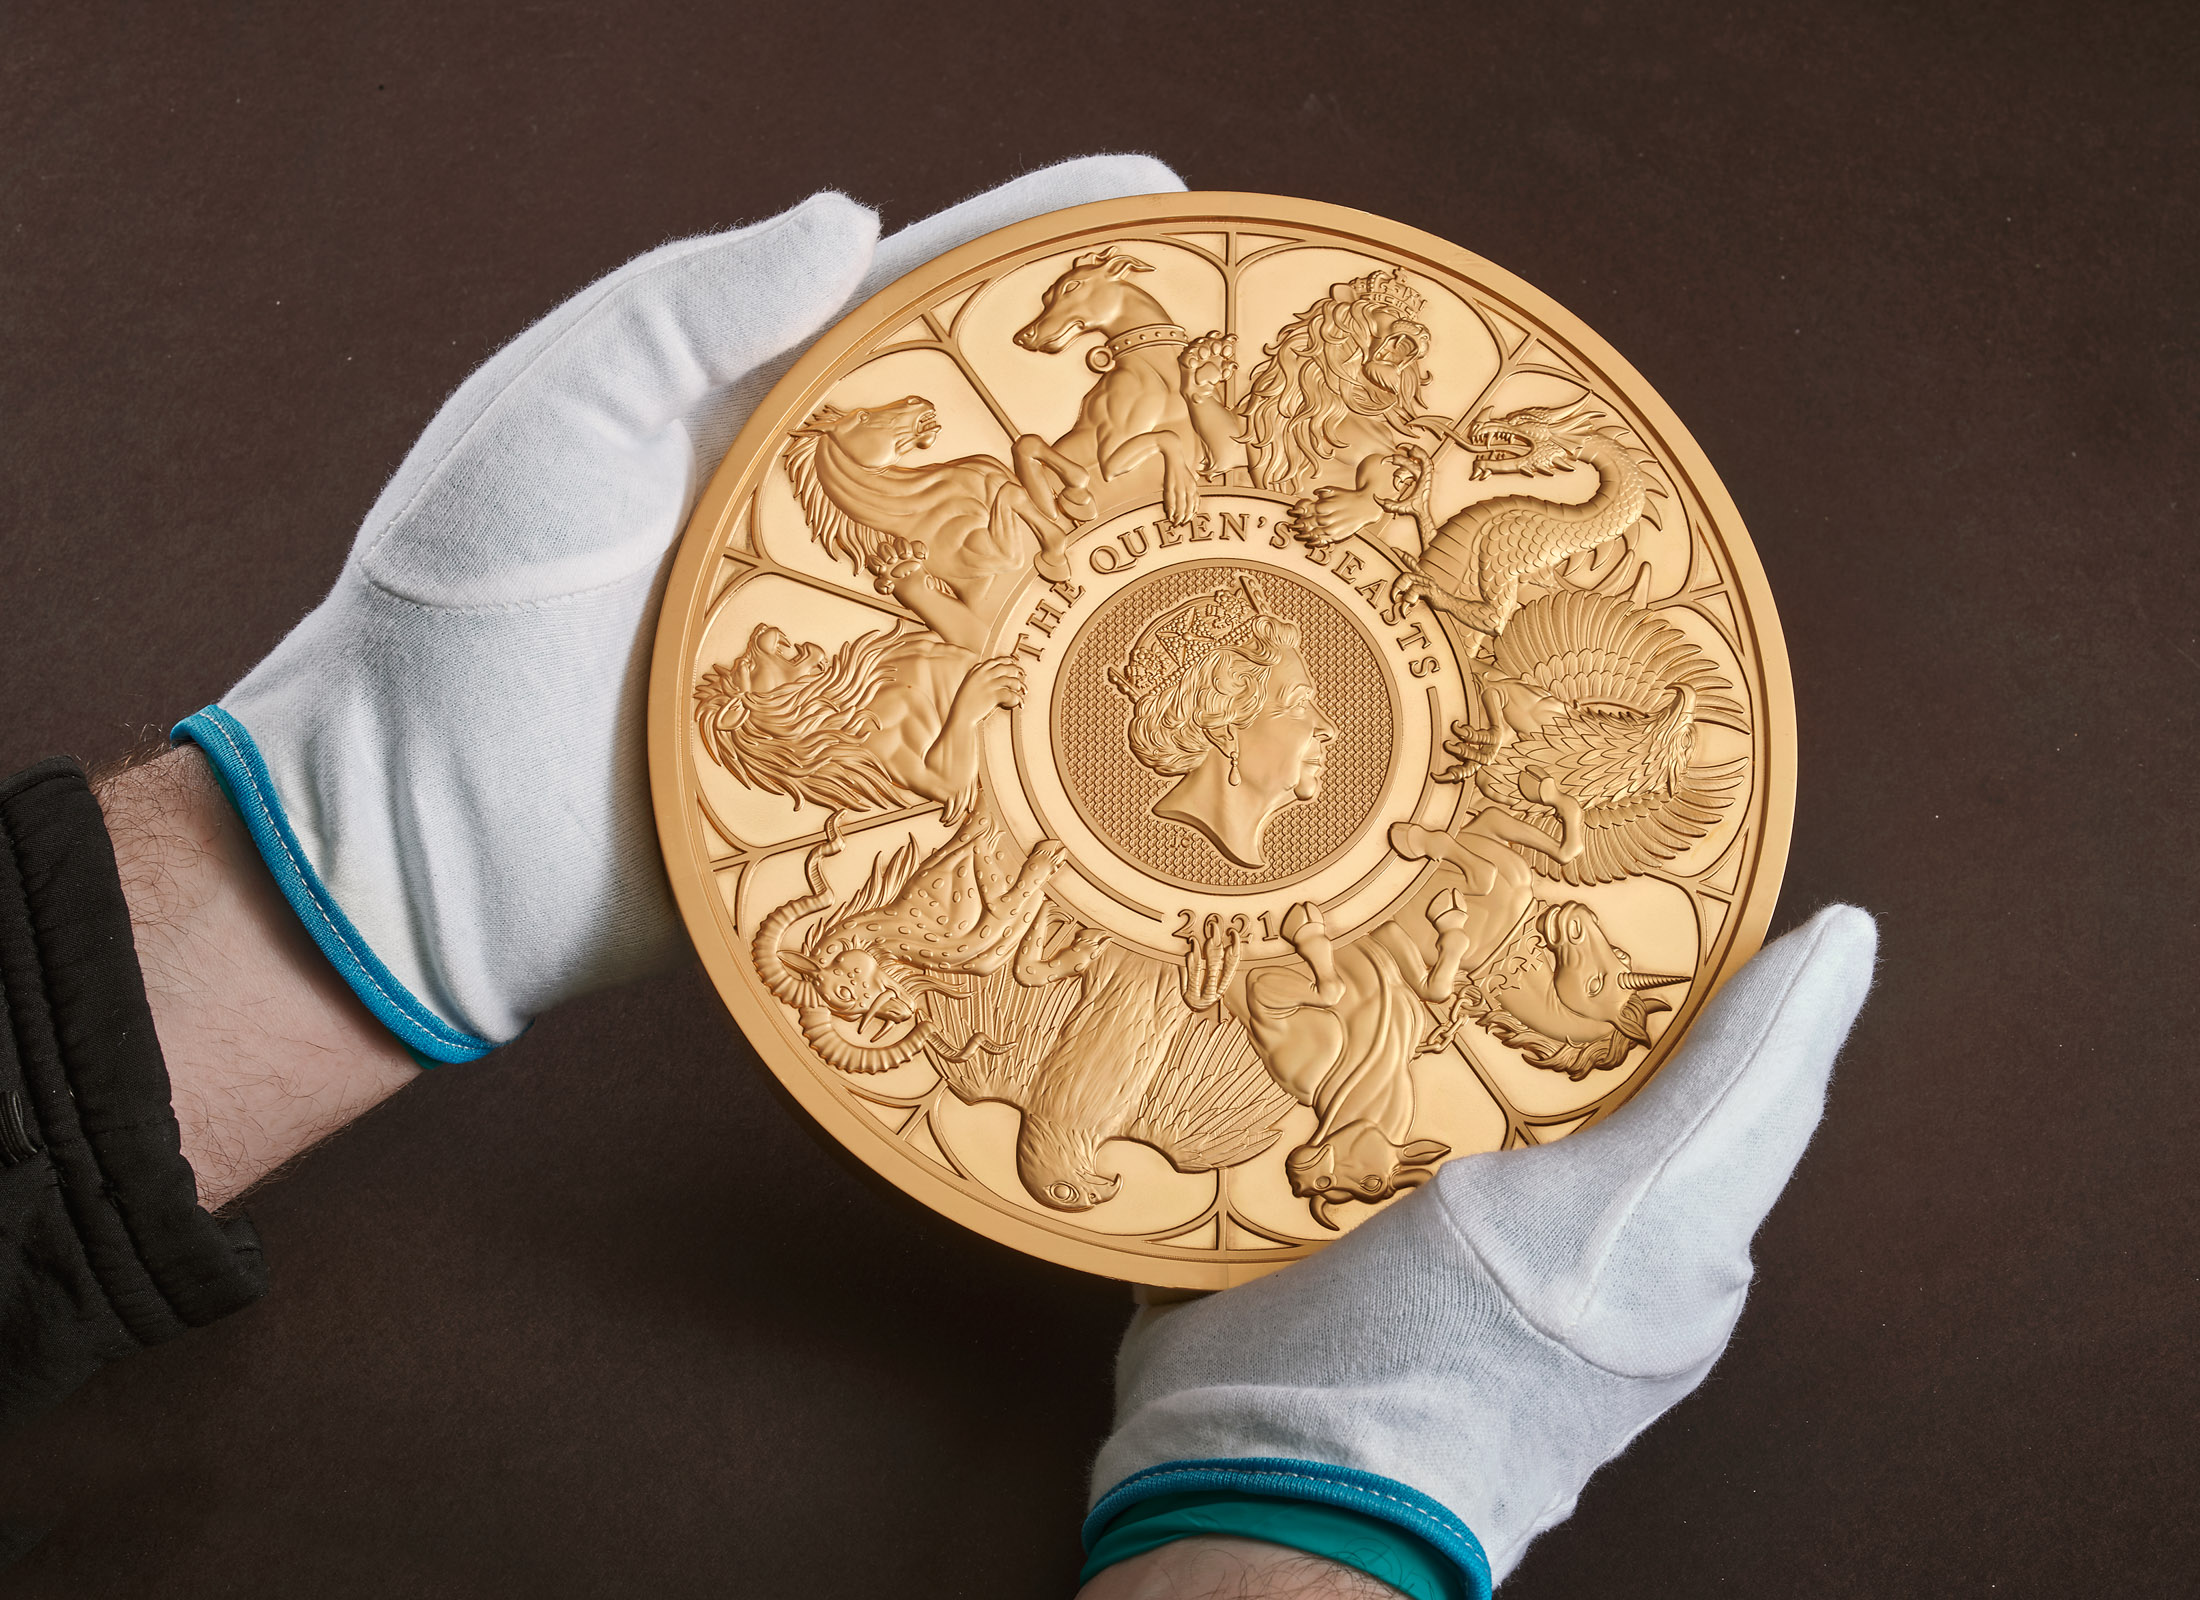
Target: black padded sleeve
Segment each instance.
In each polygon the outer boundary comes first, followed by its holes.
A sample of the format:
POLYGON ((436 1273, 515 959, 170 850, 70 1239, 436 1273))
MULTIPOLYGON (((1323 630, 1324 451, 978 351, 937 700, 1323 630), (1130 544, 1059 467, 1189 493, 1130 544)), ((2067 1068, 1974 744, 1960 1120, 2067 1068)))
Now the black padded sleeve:
POLYGON ((12 1427, 53 1405, 107 1362, 248 1305, 266 1292, 260 1241, 248 1222, 216 1220, 197 1205, 193 1172, 182 1156, 165 1065, 153 1027, 111 842, 82 767, 57 757, 0 781, 0 1428, 12 1427))

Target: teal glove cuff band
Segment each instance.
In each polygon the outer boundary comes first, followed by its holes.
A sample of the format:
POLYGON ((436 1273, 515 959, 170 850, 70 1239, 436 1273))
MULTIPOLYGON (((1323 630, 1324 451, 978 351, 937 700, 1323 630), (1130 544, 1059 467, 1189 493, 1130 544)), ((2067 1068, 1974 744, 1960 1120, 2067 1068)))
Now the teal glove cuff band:
POLYGON ((1099 1501, 1085 1522, 1086 1576, 1174 1539, 1199 1535, 1248 1537, 1296 1548, 1368 1573, 1418 1600, 1490 1600, 1492 1589, 1487 1558, 1473 1532, 1451 1511, 1408 1485, 1350 1468, 1278 1458, 1248 1458, 1165 1463, 1127 1477, 1099 1501))
POLYGON ((1468 1592, 1456 1567, 1425 1541, 1395 1526, 1355 1512, 1307 1501, 1255 1498, 1229 1490, 1162 1496, 1138 1503, 1117 1517, 1095 1544, 1079 1578, 1082 1583, 1113 1565, 1179 1539, 1190 1537, 1238 1537, 1282 1546, 1362 1571, 1414 1600, 1466 1600, 1468 1592))
POLYGON ((311 937, 374 1016, 423 1064, 462 1062, 479 1058, 495 1048, 494 1042, 471 1035, 442 1020, 390 972, 332 896, 306 855, 284 812, 265 761, 244 726, 218 706, 210 706, 171 729, 171 742, 198 745, 283 893, 311 937))

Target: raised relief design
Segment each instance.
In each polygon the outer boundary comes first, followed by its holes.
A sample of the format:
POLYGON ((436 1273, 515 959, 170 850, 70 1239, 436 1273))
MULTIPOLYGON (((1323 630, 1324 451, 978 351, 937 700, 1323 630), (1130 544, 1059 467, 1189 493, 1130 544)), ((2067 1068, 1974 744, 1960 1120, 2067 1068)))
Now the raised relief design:
POLYGON ((1419 319, 1426 303, 1397 269, 1384 269, 1338 285, 1280 330, 1252 375, 1243 428, 1257 486, 1297 496, 1313 486, 1325 470, 1343 470, 1347 483, 1322 485, 1292 508, 1298 530, 1312 545, 1329 546, 1382 524, 1401 489, 1392 455, 1425 434, 1443 432, 1448 419, 1423 415, 1418 404, 1433 335, 1419 319))
POLYGON ((1064 653, 1049 709, 1054 763, 1074 810, 1109 852, 1173 887, 1248 892, 1295 881, 1334 856, 1369 826, 1395 758, 1396 718, 1378 643, 1329 594, 1274 568, 1210 559, 1165 566, 1093 606, 1064 653))
POLYGON ((1651 473, 1653 462, 1605 414, 1585 402, 1566 408, 1532 407, 1472 424, 1462 439, 1475 456, 1474 479, 1497 473, 1547 475, 1584 462, 1594 469, 1598 485, 1588 499, 1573 505, 1526 493, 1472 503, 1438 524, 1431 511, 1433 478, 1427 453, 1413 443, 1402 446, 1396 464, 1406 477, 1406 494, 1387 506, 1410 515, 1419 532, 1419 548, 1395 593, 1401 603, 1420 598, 1471 628, 1492 636, 1502 631, 1521 602, 1522 585, 1603 547, 1613 547, 1611 556, 1574 580, 1597 584, 1632 553, 1626 541, 1639 521, 1656 521, 1651 498, 1667 492, 1651 473))
POLYGON ((1548 1137, 1606 1114, 1645 1079, 1734 949, 1736 915, 1764 830, 1762 682, 1727 552, 1633 397, 1607 390, 1557 333, 1460 276, 1329 234, 1272 224, 1172 233, 1135 229, 1010 256, 873 331, 778 426, 768 458, 718 535, 726 576, 710 594, 685 693, 697 812, 752 981, 817 1074, 915 1169, 1030 1225, 1104 1244, 1150 1282, 1206 1282, 1186 1263, 1287 1261, 1471 1152, 1548 1137))
POLYGON ((948 462, 902 465, 900 457, 929 448, 940 433, 936 410, 923 396, 911 396, 889 406, 861 409, 820 408, 790 439, 784 466, 819 545, 871 577, 878 592, 892 595, 944 639, 965 649, 979 651, 1004 601, 1032 568, 1066 577, 1062 548, 1066 532, 1003 463, 986 456, 971 456, 948 462))
POLYGON ((1522 798, 1551 809, 1562 824, 1558 840, 1491 805, 1454 833, 1442 834, 1408 823, 1394 824, 1390 840, 1400 855, 1437 861, 1459 874, 1464 886, 1430 903, 1430 920, 1447 939, 1444 991, 1424 996, 1440 1007, 1444 1025, 1429 1043, 1451 1044, 1461 1018, 1470 1016, 1538 1068, 1563 1072, 1573 1081, 1621 1065, 1636 1047, 1649 1045, 1648 1022, 1670 1005, 1642 991, 1689 981, 1687 976, 1635 972, 1630 955, 1611 941, 1592 907, 1573 902, 1550 904, 1537 900, 1523 856, 1564 866, 1580 858, 1584 834, 1581 808, 1554 780, 1544 776, 1525 785, 1522 798))
POLYGON ((1125 1140, 1150 1146, 1181 1173, 1204 1173, 1248 1161, 1273 1145, 1290 1100, 1276 1089, 1234 1020, 1187 1004, 1185 978, 1166 963, 1114 948, 1098 954, 1080 977, 1063 983, 1059 1017, 1051 1025, 1044 1000, 1030 1007, 1015 1030, 995 1034, 979 1024, 955 1054, 941 1051, 941 1076, 962 1100, 1001 1100, 1023 1113, 1014 1146, 1015 1170, 1028 1196, 1055 1212, 1085 1212, 1116 1198, 1123 1180, 1101 1153, 1108 1140, 1125 1140))
MULTIPOLYGON (((819 869, 822 860, 842 847, 836 830, 811 852, 805 866, 810 893, 776 907, 762 921, 750 946, 758 973, 775 997, 794 1010, 813 1049, 832 1066, 846 1072, 877 1073, 899 1066, 923 1047, 932 1025, 921 1004, 931 992, 961 992, 969 980, 996 971, 1016 953, 1042 912, 1041 889, 1063 859, 1059 844, 1045 840, 1017 864, 1013 878, 1002 871, 987 821, 973 813, 945 845, 920 860, 914 838, 893 854, 877 856, 862 888, 844 904, 839 904, 819 869)), ((1053 964, 1040 957, 1033 977, 1043 982, 1053 964)))
POLYGON ((1132 704, 1127 740, 1131 756, 1150 771, 1177 781, 1151 808, 1155 816, 1199 830, 1229 860, 1249 869, 1265 865, 1261 841, 1270 821, 1283 807, 1319 799, 1337 726, 1322 709, 1320 691, 1307 667, 1296 623, 1266 608, 1254 573, 1235 567, 1221 587, 1164 611, 1145 626, 1120 666, 1109 670, 1110 683, 1132 704))
POLYGON ((1133 276, 1153 272, 1151 265, 1111 245, 1076 259, 1046 291, 1041 313, 1014 335, 1025 350, 1058 355, 1082 334, 1099 333, 1105 341, 1087 355, 1087 365, 1100 376, 1085 395, 1074 428, 1051 443, 1028 433, 1016 441, 1017 464, 1033 494, 1044 497, 1049 476, 1061 485, 1055 499, 1071 514, 1091 506, 1094 479, 1116 481, 1152 464, 1158 467, 1161 509, 1171 523, 1186 523, 1196 513, 1199 476, 1226 468, 1240 454, 1237 418, 1220 399, 1221 385, 1234 367, 1232 340, 1217 332, 1195 340, 1133 276))
POLYGON ((1416 1103, 1409 1069, 1427 1031, 1426 1004, 1448 999, 1458 970, 1458 940, 1450 932, 1433 960, 1398 922, 1383 922, 1366 937, 1340 946, 1332 941, 1318 906, 1303 901, 1286 911, 1280 927, 1304 969, 1268 968, 1250 976, 1239 1003, 1256 1047, 1278 1083, 1318 1115, 1313 1136, 1290 1152, 1284 1166, 1293 1193, 1308 1201, 1313 1220, 1335 1231, 1334 1207, 1348 1201, 1377 1202, 1426 1181, 1450 1145, 1434 1139, 1409 1140, 1416 1103))
POLYGON ((1434 775, 1441 782, 1471 780, 1485 799, 1544 829, 1555 815, 1540 786, 1550 780, 1585 817, 1581 849, 1560 856, 1537 839, 1530 848, 1556 859, 1556 875, 1571 885, 1609 883, 1670 859, 1715 827, 1746 775, 1746 757, 1708 764, 1695 760, 1698 720, 1714 718, 1746 734, 1747 715, 1702 651, 1675 629, 1625 602, 1592 594, 1558 593, 1527 603, 1494 647, 1493 660, 1476 676, 1482 720, 1456 722, 1445 747, 1458 761, 1434 775))
POLYGON ((940 803, 950 824, 969 814, 977 796, 980 731, 990 715, 1022 704, 1023 670, 1010 656, 982 660, 927 631, 888 629, 862 635, 830 653, 814 642, 796 642, 775 624, 759 623, 739 657, 704 671, 694 692, 697 726, 712 758, 746 786, 832 811, 890 808, 927 801, 940 803))

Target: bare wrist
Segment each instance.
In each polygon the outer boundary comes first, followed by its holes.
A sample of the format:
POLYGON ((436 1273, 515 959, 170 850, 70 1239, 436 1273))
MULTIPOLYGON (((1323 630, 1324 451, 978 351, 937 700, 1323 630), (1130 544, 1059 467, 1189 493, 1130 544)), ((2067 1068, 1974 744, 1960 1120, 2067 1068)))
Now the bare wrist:
POLYGON ((395 1091, 420 1070, 338 976, 299 924, 198 751, 187 746, 105 778, 95 788, 111 835, 151 1011, 167 1066, 184 1155, 194 1169, 201 1205, 219 1207, 395 1091))
POLYGON ((1399 1591, 1362 1571, 1282 1545, 1235 1537, 1197 1537, 1176 1540, 1101 1571, 1080 1589, 1076 1600, 1402 1600, 1399 1591))

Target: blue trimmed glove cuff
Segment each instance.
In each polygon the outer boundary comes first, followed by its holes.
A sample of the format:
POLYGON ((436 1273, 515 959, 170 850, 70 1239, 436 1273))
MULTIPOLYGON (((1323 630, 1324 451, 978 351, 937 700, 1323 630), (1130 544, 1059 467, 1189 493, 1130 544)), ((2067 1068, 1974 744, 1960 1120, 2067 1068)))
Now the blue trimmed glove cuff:
POLYGON ((1451 1511, 1407 1485, 1354 1469, 1291 1459, 1247 1458, 1165 1463, 1133 1474, 1111 1489, 1093 1508, 1083 1528, 1088 1559, 1082 1578, 1180 1537, 1239 1536, 1280 1544, 1353 1567, 1418 1600, 1489 1600, 1492 1588, 1489 1563, 1475 1534, 1451 1511))

